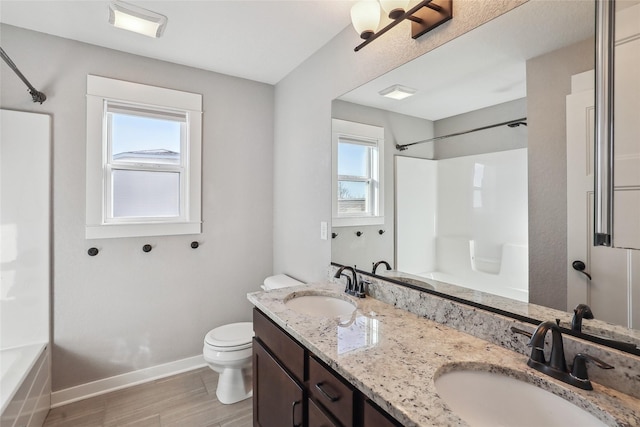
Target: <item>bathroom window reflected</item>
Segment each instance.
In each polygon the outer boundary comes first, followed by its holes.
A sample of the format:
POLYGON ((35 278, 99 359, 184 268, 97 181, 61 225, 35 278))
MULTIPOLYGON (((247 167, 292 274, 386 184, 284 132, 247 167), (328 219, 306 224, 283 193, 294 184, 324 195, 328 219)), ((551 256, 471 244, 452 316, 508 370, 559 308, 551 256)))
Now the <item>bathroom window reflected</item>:
POLYGON ((384 128, 380 127, 334 119, 332 127, 333 131, 333 220, 333 226, 345 226, 379 224, 384 223, 383 202, 383 164, 384 128))

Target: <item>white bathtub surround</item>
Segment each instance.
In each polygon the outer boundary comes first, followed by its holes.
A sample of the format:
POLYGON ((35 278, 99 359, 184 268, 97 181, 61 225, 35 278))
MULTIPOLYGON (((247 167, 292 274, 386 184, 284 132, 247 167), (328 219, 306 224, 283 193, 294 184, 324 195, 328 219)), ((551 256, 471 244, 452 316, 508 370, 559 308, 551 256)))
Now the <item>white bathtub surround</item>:
MULTIPOLYGON (((636 410, 640 405, 640 400, 596 383, 592 392, 581 390, 540 374, 526 365, 527 356, 523 355, 404 310, 400 310, 375 298, 353 299, 358 308, 351 319, 329 318, 310 318, 287 308, 283 301, 292 290, 283 289, 266 293, 260 292, 247 295, 250 301, 290 334, 382 408, 406 426, 429 426, 466 425, 445 404, 435 391, 434 378, 451 369, 470 369, 491 371, 533 383, 567 399, 586 410, 608 425, 638 425, 640 418, 636 410)), ((343 284, 323 284, 303 285, 295 290, 328 290, 342 294, 343 284)), ((469 324, 490 319, 472 318, 478 310, 461 307, 460 313, 469 324)), ((448 308, 444 304, 437 312, 448 308)))
POLYGON ((48 115, 6 110, 2 109, 0 113, 0 184, 0 233, 1 237, 0 260, 0 364, 2 371, 0 378, 0 402, 3 426, 40 426, 49 409, 51 386, 49 354, 50 230, 50 137, 51 120, 48 115))
POLYGON ((38 427, 42 425, 50 409, 51 389, 50 360, 50 352, 47 345, 34 344, 14 349, 0 351, 0 364, 2 368, 2 377, 0 377, 0 383, 2 407, 0 425, 4 427, 38 427))
POLYGON ((528 301, 528 255, 527 148, 438 160, 396 157, 397 255, 397 270, 523 301, 528 301))

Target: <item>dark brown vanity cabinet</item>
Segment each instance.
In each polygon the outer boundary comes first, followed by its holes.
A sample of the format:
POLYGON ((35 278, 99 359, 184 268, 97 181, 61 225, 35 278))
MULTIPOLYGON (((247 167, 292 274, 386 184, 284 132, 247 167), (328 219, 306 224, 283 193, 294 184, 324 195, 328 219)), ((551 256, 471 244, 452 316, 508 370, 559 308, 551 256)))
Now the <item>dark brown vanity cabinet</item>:
POLYGON ((253 350, 254 422, 254 426, 268 427, 273 426, 303 426, 304 410, 303 406, 305 394, 303 389, 280 364, 258 341, 254 339, 253 350))
POLYGON ((396 427, 400 425, 366 398, 356 389, 302 346, 293 338, 257 309, 254 309, 253 374, 253 401, 254 427, 396 427))

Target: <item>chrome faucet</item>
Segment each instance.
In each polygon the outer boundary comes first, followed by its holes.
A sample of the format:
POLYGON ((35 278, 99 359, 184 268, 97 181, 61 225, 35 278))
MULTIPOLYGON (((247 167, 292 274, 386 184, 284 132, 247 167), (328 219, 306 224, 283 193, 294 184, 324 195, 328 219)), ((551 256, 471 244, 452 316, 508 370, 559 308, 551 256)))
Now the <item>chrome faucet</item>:
MULTIPOLYGON (((614 367, 596 358, 582 353, 577 354, 574 359, 572 372, 568 369, 565 358, 562 334, 559 326, 555 322, 549 321, 541 323, 536 329, 532 335, 529 344, 532 348, 531 355, 527 363, 528 366, 552 377, 564 382, 586 390, 592 390, 593 388, 588 378, 586 366, 586 362, 590 361, 600 368, 605 369, 611 369, 614 367), (552 344, 550 356, 550 361, 546 361, 544 353, 545 338, 549 330, 551 330, 552 336, 552 344)), ((512 328, 514 332, 522 333, 521 332, 512 328)))
POLYGON ((376 271, 378 267, 380 264, 384 264, 386 268, 386 270, 391 270, 391 267, 389 263, 383 260, 382 260, 373 264, 372 270, 372 274, 376 274, 376 271))
POLYGON ((357 285, 358 285, 357 274, 354 267, 348 266, 342 266, 335 272, 334 278, 339 278, 344 275, 347 279, 347 284, 345 288, 345 293, 353 295, 355 294, 357 285), (347 270, 351 272, 352 276, 351 278, 342 271, 347 270))

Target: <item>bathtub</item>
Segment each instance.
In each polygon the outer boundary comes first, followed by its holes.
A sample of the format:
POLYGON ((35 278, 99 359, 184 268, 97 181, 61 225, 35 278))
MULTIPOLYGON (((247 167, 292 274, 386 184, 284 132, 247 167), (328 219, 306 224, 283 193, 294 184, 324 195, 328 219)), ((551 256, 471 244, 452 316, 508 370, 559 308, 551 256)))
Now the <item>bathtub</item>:
POLYGON ((49 363, 49 352, 47 343, 33 344, 15 348, 0 350, 0 401, 2 410, 0 423, 1 427, 26 426, 30 427, 42 426, 50 407, 51 384, 49 363))
POLYGON ((501 247, 499 253, 493 257, 481 256, 477 250, 477 242, 464 238, 437 237, 437 266, 436 270, 413 273, 414 275, 479 291, 517 300, 528 303, 528 245, 504 243, 501 247))

